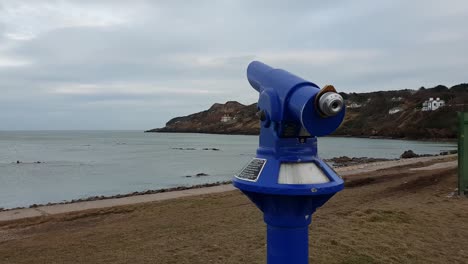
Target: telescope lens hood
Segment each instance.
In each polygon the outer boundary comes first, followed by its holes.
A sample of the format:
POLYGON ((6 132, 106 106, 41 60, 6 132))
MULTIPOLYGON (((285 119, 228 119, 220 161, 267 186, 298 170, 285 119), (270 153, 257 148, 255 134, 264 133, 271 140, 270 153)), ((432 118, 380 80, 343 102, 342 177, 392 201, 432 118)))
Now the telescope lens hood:
POLYGON ((342 96, 340 94, 333 92, 326 92, 325 94, 321 95, 318 101, 318 107, 322 114, 326 117, 331 117, 336 115, 342 110, 344 103, 342 96))

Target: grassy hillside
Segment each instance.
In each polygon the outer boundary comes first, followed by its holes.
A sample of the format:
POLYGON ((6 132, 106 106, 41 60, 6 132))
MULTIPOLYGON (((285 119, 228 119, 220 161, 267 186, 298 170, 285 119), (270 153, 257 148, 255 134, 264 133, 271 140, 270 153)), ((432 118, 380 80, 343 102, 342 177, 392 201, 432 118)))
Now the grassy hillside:
POLYGON ((348 108, 345 120, 335 134, 340 135, 363 136, 376 136, 402 138, 455 138, 457 131, 457 122, 456 111, 468 111, 468 84, 460 84, 450 88, 440 85, 436 87, 429 89, 422 87, 418 90, 407 90, 364 93, 353 93, 350 94, 342 93, 348 105, 354 103, 362 105, 358 108, 348 108), (446 102, 446 106, 435 111, 421 111, 422 103, 431 97, 436 98, 438 97, 446 102), (389 114, 389 109, 400 107, 402 111, 394 114, 389 114))

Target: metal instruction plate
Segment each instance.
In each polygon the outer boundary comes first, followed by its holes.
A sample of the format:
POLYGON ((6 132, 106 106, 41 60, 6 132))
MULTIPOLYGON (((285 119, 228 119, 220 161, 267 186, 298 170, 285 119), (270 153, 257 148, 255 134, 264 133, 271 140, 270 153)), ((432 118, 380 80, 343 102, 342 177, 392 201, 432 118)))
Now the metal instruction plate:
POLYGON ((243 180, 252 181, 256 182, 263 169, 266 163, 266 159, 254 158, 251 162, 242 169, 236 176, 238 178, 243 180))

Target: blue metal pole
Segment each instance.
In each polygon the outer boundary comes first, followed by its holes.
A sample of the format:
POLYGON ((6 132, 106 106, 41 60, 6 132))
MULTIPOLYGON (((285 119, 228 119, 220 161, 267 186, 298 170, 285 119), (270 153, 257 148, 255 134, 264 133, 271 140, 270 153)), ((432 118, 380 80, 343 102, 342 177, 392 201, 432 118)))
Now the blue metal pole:
POLYGON ((298 264, 308 264, 308 259, 309 255, 308 248, 308 226, 298 227, 278 227, 267 225, 267 264, 287 264, 291 263, 298 264))

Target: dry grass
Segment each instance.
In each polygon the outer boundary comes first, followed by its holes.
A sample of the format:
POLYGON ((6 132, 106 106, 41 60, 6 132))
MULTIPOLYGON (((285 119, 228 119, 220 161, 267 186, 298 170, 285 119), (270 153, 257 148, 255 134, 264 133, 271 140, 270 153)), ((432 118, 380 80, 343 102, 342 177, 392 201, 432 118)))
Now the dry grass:
MULTIPOLYGON (((17 221, 0 224, 0 263, 265 263, 265 229, 260 212, 238 191, 166 201, 98 210, 17 221)), ((421 171, 410 171, 405 167, 348 178, 348 188, 336 196, 315 214, 310 230, 311 263, 468 263, 468 199, 446 196, 456 188, 455 170, 421 171), (379 179, 363 181, 375 177, 379 179)))

